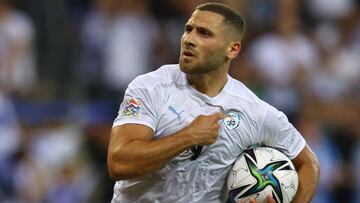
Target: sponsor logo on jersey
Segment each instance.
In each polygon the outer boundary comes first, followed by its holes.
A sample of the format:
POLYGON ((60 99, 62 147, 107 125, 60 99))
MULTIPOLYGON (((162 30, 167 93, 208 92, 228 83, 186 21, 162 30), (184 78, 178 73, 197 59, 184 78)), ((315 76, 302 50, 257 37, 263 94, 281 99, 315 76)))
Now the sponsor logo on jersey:
POLYGON ((228 116, 223 120, 225 127, 229 130, 233 130, 235 129, 239 126, 240 122, 240 114, 236 112, 230 112, 226 115, 228 116))
POLYGON ((168 106, 168 110, 174 113, 174 115, 175 113, 179 121, 181 121, 181 114, 186 111, 184 110, 180 112, 176 112, 178 111, 172 106, 168 106))
POLYGON ((122 113, 122 117, 133 118, 140 118, 140 114, 141 104, 139 100, 133 98, 128 100, 127 100, 123 109, 122 113))

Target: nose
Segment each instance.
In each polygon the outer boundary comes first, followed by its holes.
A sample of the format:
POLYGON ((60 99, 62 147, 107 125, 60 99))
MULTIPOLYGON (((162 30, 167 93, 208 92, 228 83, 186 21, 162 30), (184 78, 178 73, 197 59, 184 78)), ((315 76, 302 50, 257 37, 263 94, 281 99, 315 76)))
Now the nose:
POLYGON ((183 36, 183 41, 184 45, 188 46, 189 47, 195 47, 196 45, 194 37, 194 33, 193 31, 188 33, 185 32, 183 36))

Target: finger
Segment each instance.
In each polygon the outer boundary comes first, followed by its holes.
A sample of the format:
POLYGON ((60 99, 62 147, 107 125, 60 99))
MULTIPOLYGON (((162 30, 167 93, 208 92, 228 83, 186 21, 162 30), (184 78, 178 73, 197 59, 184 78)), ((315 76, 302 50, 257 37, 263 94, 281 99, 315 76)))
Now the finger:
POLYGON ((272 194, 268 194, 270 195, 267 195, 267 203, 276 203, 272 196, 272 194))
POLYGON ((256 203, 256 202, 255 198, 250 198, 249 202, 250 200, 250 203, 256 203))
POLYGON ((217 122, 219 120, 226 118, 226 115, 224 113, 218 112, 220 113, 217 113, 210 115, 214 120, 212 121, 217 122))
POLYGON ((219 114, 218 112, 220 119, 224 119, 228 116, 227 115, 221 112, 219 114))

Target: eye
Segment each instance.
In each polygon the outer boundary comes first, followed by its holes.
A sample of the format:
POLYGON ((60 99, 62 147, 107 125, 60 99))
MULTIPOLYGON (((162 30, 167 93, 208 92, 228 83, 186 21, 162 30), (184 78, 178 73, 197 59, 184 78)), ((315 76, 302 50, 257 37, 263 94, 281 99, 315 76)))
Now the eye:
POLYGON ((205 31, 201 31, 200 34, 204 36, 209 36, 209 33, 205 31))
POLYGON ((190 33, 191 32, 193 28, 192 27, 187 25, 186 27, 185 25, 185 31, 186 33, 190 33))
POLYGON ((198 28, 198 32, 201 36, 206 37, 210 37, 212 33, 209 31, 210 30, 200 28, 199 30, 198 28))

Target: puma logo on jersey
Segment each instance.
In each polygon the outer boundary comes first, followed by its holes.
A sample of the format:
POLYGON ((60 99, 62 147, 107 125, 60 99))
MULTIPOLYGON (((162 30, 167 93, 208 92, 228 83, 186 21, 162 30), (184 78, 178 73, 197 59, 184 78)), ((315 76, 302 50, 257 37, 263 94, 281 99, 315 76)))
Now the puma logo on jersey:
POLYGON ((180 122, 181 120, 181 114, 186 111, 184 110, 180 112, 177 112, 175 108, 172 106, 168 106, 168 110, 169 110, 175 114, 176 114, 177 117, 180 122))

